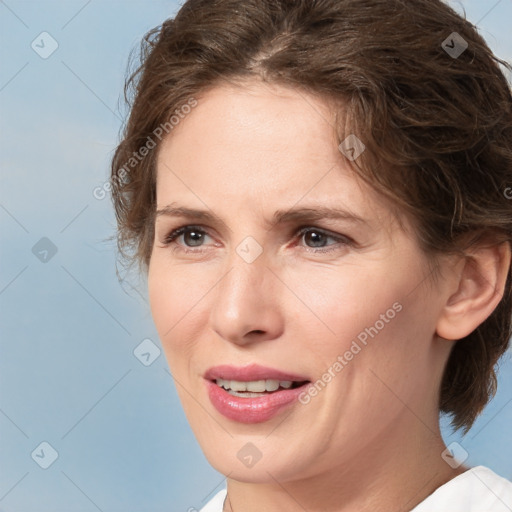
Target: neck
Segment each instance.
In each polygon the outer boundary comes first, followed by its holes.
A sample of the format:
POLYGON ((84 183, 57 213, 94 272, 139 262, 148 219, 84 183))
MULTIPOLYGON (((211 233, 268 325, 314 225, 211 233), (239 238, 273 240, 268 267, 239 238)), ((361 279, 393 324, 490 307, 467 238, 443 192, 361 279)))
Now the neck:
POLYGON ((440 457, 445 447, 440 433, 438 423, 430 427, 424 424, 410 412, 406 411, 402 426, 394 424, 392 429, 384 432, 369 445, 364 445, 364 452, 355 453, 350 460, 310 477, 293 480, 281 481, 271 478, 268 483, 255 483, 241 482, 227 478, 228 498, 225 503, 224 512, 280 512, 284 510, 291 512, 370 512, 376 510, 383 512, 410 511, 437 488, 469 468, 463 467, 454 470, 440 457))

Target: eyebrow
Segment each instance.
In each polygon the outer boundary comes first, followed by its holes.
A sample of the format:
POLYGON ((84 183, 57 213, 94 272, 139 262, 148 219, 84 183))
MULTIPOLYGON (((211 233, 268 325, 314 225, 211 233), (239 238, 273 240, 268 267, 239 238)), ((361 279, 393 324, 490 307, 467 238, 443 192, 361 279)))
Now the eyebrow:
MULTIPOLYGON (((331 208, 319 205, 318 207, 294 208, 276 211, 271 220, 266 220, 266 225, 272 227, 277 224, 291 222, 303 222, 316 221, 324 219, 343 220, 356 224, 365 225, 369 225, 369 221, 362 217, 342 208, 331 208)), ((180 206, 174 206, 175 203, 172 203, 156 211, 156 217, 165 216, 169 216, 196 219, 200 221, 217 224, 226 227, 225 222, 219 217, 211 211, 194 209, 180 206)))
POLYGON ((272 224, 284 223, 294 221, 299 222, 320 220, 324 219, 343 220, 358 224, 368 224, 368 221, 362 217, 342 208, 333 208, 322 206, 317 207, 295 208, 284 210, 279 210, 274 213, 272 224))

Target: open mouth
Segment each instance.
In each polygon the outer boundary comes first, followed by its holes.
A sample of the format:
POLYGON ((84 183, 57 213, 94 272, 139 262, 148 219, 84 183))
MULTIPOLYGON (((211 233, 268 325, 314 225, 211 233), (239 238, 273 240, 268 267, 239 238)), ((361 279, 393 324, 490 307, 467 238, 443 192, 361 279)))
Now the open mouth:
POLYGON ((241 423, 252 424, 268 421, 285 409, 299 403, 299 397, 312 382, 303 374, 299 374, 255 364, 244 366, 223 365, 212 367, 206 371, 203 377, 205 382, 208 398, 215 409, 221 414, 230 420, 241 423))
POLYGON ((309 383, 309 381, 295 381, 285 380, 281 381, 272 379, 249 381, 243 381, 227 380, 218 378, 213 380, 217 385, 227 391, 230 395, 245 398, 253 398, 275 393, 281 391, 289 390, 297 388, 309 383))

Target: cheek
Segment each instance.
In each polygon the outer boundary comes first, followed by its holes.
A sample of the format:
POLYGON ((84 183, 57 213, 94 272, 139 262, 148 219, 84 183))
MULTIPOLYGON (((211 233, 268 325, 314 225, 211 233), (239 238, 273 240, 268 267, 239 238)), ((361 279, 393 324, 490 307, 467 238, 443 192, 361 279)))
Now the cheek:
MULTIPOLYGON (((433 333, 434 322, 429 310, 429 302, 422 287, 417 287, 424 270, 419 263, 403 262, 401 266, 381 261, 372 265, 348 265, 337 269, 326 267, 305 271, 298 268, 288 282, 308 310, 302 304, 294 305, 303 311, 302 316, 296 315, 296 326, 291 328, 296 334, 298 342, 303 344, 301 352, 310 354, 317 370, 326 371, 338 361, 337 369, 346 373, 345 369, 349 364, 352 370, 361 369, 364 373, 370 368, 379 369, 387 379, 393 380, 400 369, 406 371, 412 364, 421 363, 422 359, 427 357, 428 343, 433 333)), ((297 298, 290 296, 288 304, 297 303, 297 298)))
MULTIPOLYGON (((390 274, 386 269, 368 266, 347 265, 343 267, 331 267, 316 269, 297 269, 287 282, 288 286, 303 303, 302 308, 304 312, 302 323, 306 323, 306 319, 314 322, 317 332, 317 342, 324 346, 331 340, 351 340, 359 334, 376 323, 379 330, 383 330, 384 325, 394 321, 396 316, 405 295, 410 290, 407 286, 407 278, 387 278, 390 274)), ((296 297, 289 297, 289 303, 297 302, 296 297)))
MULTIPOLYGON (((171 268, 167 268, 161 257, 155 256, 151 262, 148 277, 148 287, 150 306, 153 319, 161 341, 166 349, 167 340, 173 337, 172 335, 179 323, 179 319, 185 314, 184 305, 187 302, 186 297, 184 301, 177 300, 180 296, 179 292, 182 287, 179 282, 180 280, 175 271, 171 268)), ((184 288, 182 294, 186 296, 187 292, 187 288, 184 288)))
POLYGON ((201 314, 201 305, 208 292, 216 284, 210 272, 199 272, 199 268, 194 269, 190 266, 173 266, 168 263, 168 259, 164 253, 155 255, 151 262, 148 277, 148 287, 150 306, 154 322, 164 348, 166 352, 180 352, 189 348, 189 340, 197 338, 196 333, 205 323, 197 318, 201 314))

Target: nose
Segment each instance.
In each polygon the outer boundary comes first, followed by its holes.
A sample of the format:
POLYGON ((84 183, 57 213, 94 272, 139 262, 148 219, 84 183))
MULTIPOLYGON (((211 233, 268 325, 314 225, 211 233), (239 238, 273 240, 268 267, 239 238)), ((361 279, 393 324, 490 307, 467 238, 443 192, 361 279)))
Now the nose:
POLYGON ((235 254, 230 269, 224 277, 218 284, 212 298, 211 321, 212 329, 221 337, 227 341, 240 345, 245 345, 275 339, 282 335, 284 327, 284 319, 279 297, 279 281, 262 256, 251 263, 245 262, 235 254))

